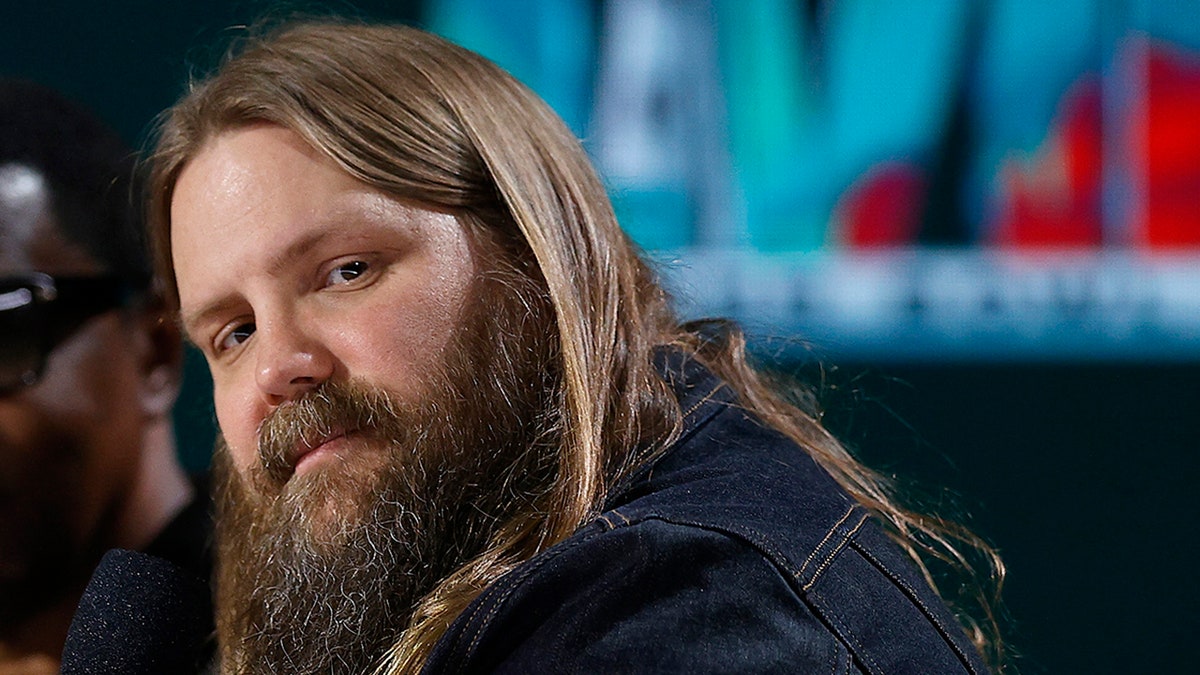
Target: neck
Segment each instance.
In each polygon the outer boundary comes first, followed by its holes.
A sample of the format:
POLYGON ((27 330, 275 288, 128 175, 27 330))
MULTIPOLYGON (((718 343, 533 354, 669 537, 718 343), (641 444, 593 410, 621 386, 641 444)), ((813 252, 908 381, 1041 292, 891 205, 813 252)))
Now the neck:
POLYGON ((58 601, 26 619, 0 640, 0 673, 27 673, 36 674, 57 672, 58 663, 68 630, 83 590, 82 585, 67 593, 58 601))
MULTIPOLYGON (((145 548, 192 499, 194 491, 176 457, 174 440, 169 421, 164 419, 149 422, 143 435, 142 451, 132 488, 116 511, 111 537, 102 548, 123 548, 135 550, 145 548)), ((21 622, 0 639, 0 673, 10 672, 7 667, 26 668, 46 660, 53 661, 54 668, 11 671, 36 673, 57 671, 57 660, 83 590, 91 572, 83 575, 76 586, 64 592, 58 601, 21 622)))
POLYGON ((167 419, 158 419, 148 423, 143 435, 143 447, 133 487, 116 515, 112 547, 139 550, 145 548, 193 498, 194 490, 176 457, 176 449, 170 424, 167 419))

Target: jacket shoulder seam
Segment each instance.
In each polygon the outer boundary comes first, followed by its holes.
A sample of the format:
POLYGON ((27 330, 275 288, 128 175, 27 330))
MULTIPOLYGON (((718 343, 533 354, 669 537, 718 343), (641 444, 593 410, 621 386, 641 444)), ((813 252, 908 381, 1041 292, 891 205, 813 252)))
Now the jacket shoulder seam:
POLYGON ((866 560, 882 574, 912 602, 935 629, 956 655, 965 669, 973 674, 978 672, 967 655, 953 638, 952 633, 928 606, 916 591, 907 583, 896 575, 866 547, 854 541, 851 545, 856 552, 866 560))

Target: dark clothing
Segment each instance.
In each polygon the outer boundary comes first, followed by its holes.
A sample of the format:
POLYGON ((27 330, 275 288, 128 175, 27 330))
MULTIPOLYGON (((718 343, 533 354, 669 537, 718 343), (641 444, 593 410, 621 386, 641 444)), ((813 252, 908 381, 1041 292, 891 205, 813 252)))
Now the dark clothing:
POLYGON ((194 496, 191 502, 177 514, 144 550, 145 553, 165 559, 208 583, 212 573, 211 544, 212 525, 211 504, 207 480, 200 477, 192 477, 194 496))
POLYGON ((685 411, 685 433, 664 455, 640 469, 605 505, 605 513, 570 537, 517 568, 484 591, 453 624, 436 647, 423 673, 531 672, 834 673, 985 673, 985 668, 954 617, 866 510, 846 494, 803 450, 738 407, 731 390, 698 363, 672 353, 667 373, 685 411))
MULTIPOLYGON (((212 543, 212 506, 208 480, 201 476, 192 476, 194 496, 190 503, 176 515, 146 548, 143 552, 167 560, 206 585, 211 585, 213 568, 212 543)), ((194 653, 197 665, 191 672, 217 672, 212 664, 216 651, 215 623, 212 619, 212 611, 210 605, 203 614, 210 619, 204 623, 203 636, 195 635, 195 644, 200 645, 194 653)))

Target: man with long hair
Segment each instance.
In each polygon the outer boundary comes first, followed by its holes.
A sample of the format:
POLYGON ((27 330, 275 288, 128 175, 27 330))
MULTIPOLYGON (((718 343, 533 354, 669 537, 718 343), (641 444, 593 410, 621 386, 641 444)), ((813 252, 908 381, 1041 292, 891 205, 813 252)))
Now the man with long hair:
POLYGON ((315 22, 290 25, 243 44, 211 77, 199 82, 165 115, 151 162, 150 217, 159 268, 188 335, 209 361, 221 438, 215 459, 218 518, 217 621, 221 671, 254 673, 568 671, 981 672, 998 647, 985 601, 975 620, 952 614, 933 587, 935 560, 965 565, 971 551, 992 552, 963 528, 899 507, 883 479, 854 460, 817 420, 748 365, 740 332, 721 322, 682 324, 650 269, 620 229, 601 183, 576 139, 539 98, 488 60, 416 29, 315 22))

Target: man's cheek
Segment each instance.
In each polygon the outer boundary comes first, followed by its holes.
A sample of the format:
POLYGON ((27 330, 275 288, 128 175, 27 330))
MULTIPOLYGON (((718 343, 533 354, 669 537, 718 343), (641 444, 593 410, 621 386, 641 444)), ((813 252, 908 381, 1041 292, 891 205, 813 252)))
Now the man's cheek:
POLYGON ((238 414, 237 406, 231 406, 232 410, 223 405, 219 397, 215 406, 218 425, 224 442, 224 451, 227 452, 237 473, 244 478, 248 476, 253 467, 257 465, 257 425, 245 415, 244 409, 238 414))

